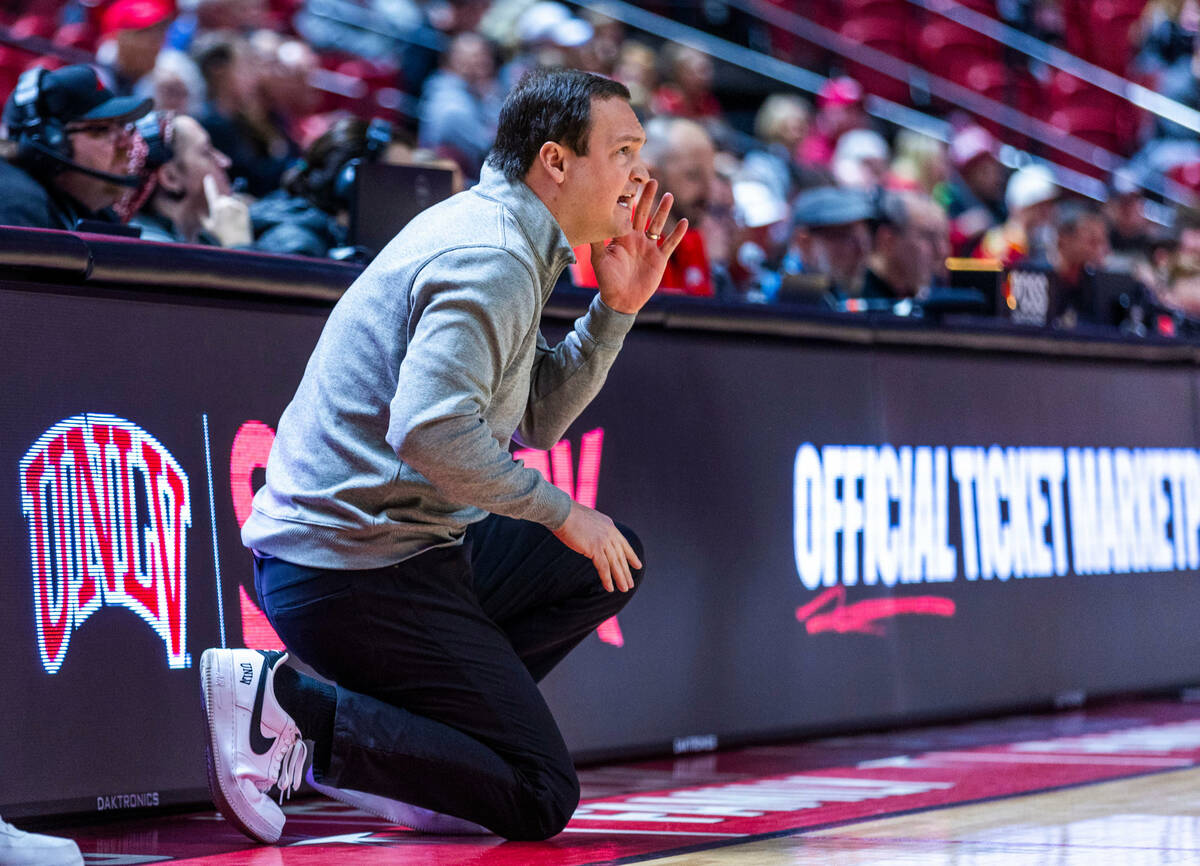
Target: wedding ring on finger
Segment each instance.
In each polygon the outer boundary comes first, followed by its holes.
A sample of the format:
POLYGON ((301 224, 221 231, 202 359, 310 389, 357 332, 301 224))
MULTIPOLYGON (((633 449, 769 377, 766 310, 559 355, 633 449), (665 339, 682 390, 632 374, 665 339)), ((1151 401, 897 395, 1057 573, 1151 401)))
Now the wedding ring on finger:
POLYGON ((648 231, 645 232, 646 237, 656 242, 660 240, 662 236, 660 233, 656 233, 648 231))

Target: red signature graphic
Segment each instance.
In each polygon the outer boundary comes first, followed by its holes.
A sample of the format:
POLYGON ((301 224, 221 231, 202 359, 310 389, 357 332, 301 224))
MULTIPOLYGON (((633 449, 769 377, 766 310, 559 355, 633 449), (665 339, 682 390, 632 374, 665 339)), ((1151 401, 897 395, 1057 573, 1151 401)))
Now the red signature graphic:
POLYGON ((856 633, 884 636, 886 629, 877 621, 891 618, 900 614, 921 614, 953 617, 956 611, 955 602, 951 599, 933 596, 921 596, 864 600, 851 604, 845 604, 846 590, 840 585, 829 589, 810 602, 797 608, 795 615, 798 621, 805 623, 806 630, 810 635, 830 631, 841 633, 856 633), (833 609, 823 613, 817 612, 831 604, 833 609))

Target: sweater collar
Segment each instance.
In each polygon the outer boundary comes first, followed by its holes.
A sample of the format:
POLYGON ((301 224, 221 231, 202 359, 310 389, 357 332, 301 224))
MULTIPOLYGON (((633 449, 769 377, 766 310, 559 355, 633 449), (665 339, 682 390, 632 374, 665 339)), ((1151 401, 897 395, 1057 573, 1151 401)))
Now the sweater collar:
POLYGON ((529 241, 542 266, 549 272, 575 262, 574 253, 564 233, 556 220, 544 203, 523 181, 509 181, 501 171, 486 164, 482 167, 480 183, 473 189, 479 194, 499 202, 508 208, 516 218, 516 222, 529 241))

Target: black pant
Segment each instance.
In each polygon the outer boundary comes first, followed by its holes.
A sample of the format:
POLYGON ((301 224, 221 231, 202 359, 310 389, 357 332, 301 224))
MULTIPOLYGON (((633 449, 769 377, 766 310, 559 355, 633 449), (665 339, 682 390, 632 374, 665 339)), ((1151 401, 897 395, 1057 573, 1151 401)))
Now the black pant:
MULTIPOLYGON (((338 686, 331 757, 327 767, 314 766, 314 776, 324 784, 369 792, 472 821, 510 839, 545 839, 561 831, 577 806, 580 787, 566 746, 536 683, 597 626, 622 608, 633 593, 604 592, 592 562, 568 549, 541 525, 493 515, 469 529, 464 546, 432 550, 393 566, 361 571, 339 571, 301 567, 276 558, 256 560, 256 586, 269 621, 292 652, 338 686)), ((641 542, 626 528, 620 528, 642 558, 641 542)))

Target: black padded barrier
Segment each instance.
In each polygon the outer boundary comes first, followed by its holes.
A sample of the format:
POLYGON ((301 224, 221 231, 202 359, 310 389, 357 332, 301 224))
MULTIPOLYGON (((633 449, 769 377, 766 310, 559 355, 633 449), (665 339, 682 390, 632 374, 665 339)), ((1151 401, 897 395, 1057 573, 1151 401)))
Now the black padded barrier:
MULTIPOLYGON (((913 321, 657 298, 642 312, 601 394, 551 453, 515 449, 556 483, 637 530, 646 545, 647 578, 632 606, 587 640, 543 685, 579 760, 652 754, 1050 705, 1091 696, 1181 687, 1199 680, 1200 453, 1197 347, 1191 343, 1021 329, 983 320, 913 321)), ((0 813, 7 817, 163 807, 206 800, 197 663, 208 645, 267 645, 239 528, 274 433, 332 304, 359 270, 337 263, 53 232, 0 229, 0 637, 0 813)), ((555 294, 542 325, 554 339, 588 303, 586 291, 555 294)))

